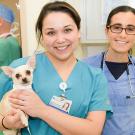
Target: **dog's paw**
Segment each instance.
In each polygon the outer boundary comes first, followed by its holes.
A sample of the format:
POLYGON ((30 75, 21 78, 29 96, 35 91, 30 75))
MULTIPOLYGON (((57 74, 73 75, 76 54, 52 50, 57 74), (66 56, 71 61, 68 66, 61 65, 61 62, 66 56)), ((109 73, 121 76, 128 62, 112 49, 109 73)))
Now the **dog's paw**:
POLYGON ((20 117, 23 125, 24 124, 26 126, 28 126, 28 115, 27 115, 22 111, 20 111, 20 117))

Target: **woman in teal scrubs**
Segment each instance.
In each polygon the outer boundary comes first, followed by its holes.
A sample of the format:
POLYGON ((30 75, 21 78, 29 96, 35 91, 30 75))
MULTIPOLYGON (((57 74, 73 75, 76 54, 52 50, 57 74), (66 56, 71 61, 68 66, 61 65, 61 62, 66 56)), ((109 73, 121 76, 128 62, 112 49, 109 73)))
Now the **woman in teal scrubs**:
MULTIPOLYGON (((33 85, 33 91, 28 91, 24 90, 20 91, 14 91, 9 99, 12 104, 13 108, 21 109, 29 115, 29 125, 30 131, 32 135, 50 135, 69 134, 76 135, 74 134, 87 135, 99 135, 102 130, 106 116, 106 112, 110 112, 111 108, 109 103, 107 91, 107 82, 101 70, 90 67, 86 64, 77 59, 74 55, 74 51, 79 43, 80 35, 80 18, 78 14, 75 9, 65 2, 54 2, 48 4, 44 6, 39 16, 36 26, 36 30, 39 40, 47 51, 42 53, 36 54, 36 67, 34 72, 33 85)), ((12 81, 8 77, 1 73, 0 78, 0 99, 5 93, 12 88, 12 81)), ((16 115, 6 115, 3 121, 4 126, 8 128, 12 128, 16 127, 21 128, 23 127, 19 120, 15 123, 14 116, 17 120, 16 115), (10 119, 14 120, 14 124, 10 119)), ((16 61, 11 64, 13 68, 26 63, 27 58, 23 58, 16 61)), ((25 127, 21 130, 22 135, 30 135, 25 127)), ((2 130, 3 128, 1 125, 0 127, 2 130)))

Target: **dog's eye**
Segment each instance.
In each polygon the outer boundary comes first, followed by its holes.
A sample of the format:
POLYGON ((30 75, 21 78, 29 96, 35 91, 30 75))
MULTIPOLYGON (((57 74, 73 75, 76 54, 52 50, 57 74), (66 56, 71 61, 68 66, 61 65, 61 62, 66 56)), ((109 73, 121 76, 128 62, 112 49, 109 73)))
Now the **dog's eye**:
POLYGON ((17 79, 19 79, 21 75, 19 73, 15 75, 17 79))
POLYGON ((26 74, 29 75, 31 74, 30 70, 26 70, 26 74))

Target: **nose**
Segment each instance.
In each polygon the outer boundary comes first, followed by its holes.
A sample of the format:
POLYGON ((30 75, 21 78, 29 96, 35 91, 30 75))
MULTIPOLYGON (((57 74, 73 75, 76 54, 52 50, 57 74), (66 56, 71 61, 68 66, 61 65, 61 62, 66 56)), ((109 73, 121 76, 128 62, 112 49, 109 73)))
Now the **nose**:
POLYGON ((56 41, 57 39, 57 43, 61 44, 61 43, 65 42, 65 35, 62 33, 58 33, 56 39, 57 37, 56 41))
POLYGON ((127 34, 125 28, 124 28, 120 34, 120 36, 124 38, 125 36, 126 38, 127 34))
POLYGON ((28 82, 27 78, 22 78, 23 83, 27 83, 28 82))

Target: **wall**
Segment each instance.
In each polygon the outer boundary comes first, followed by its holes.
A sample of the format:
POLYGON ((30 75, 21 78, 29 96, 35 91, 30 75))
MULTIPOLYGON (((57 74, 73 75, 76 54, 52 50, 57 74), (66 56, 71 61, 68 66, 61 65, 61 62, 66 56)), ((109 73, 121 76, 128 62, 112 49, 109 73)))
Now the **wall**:
POLYGON ((32 55, 36 49, 37 45, 37 43, 35 33, 35 26, 37 18, 41 9, 43 5, 47 3, 50 0, 31 0, 33 1, 29 0, 19 0, 20 8, 20 16, 21 28, 22 42, 22 46, 23 56, 25 56, 32 55))
POLYGON ((105 50, 107 46, 105 43, 96 43, 90 44, 92 43, 89 43, 81 45, 82 49, 82 54, 81 58, 82 58, 95 55, 101 52, 105 51, 105 50))

